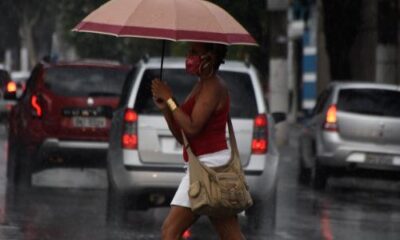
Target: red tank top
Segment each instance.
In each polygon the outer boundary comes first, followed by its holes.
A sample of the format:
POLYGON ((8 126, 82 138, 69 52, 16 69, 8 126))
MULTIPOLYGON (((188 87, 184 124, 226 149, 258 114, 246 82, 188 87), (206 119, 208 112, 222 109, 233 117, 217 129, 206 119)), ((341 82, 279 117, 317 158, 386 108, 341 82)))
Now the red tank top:
MULTIPOLYGON (((192 138, 188 137, 189 144, 193 152, 196 156, 207 154, 223 150, 228 148, 227 145, 225 132, 227 123, 230 106, 229 102, 229 95, 227 101, 224 107, 216 111, 212 114, 199 134, 192 138)), ((195 104, 195 96, 191 96, 181 107, 181 108, 186 114, 191 115, 195 104)), ((185 148, 183 148, 183 157, 186 163, 188 160, 188 155, 185 148)))

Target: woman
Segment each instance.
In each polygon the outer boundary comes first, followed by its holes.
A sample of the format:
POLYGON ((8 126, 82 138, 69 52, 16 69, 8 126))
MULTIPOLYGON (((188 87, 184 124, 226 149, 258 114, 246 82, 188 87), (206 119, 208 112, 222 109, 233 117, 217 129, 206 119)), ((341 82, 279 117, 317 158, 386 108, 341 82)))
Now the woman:
MULTIPOLYGON (((208 166, 220 166, 226 164, 230 159, 230 152, 228 149, 225 136, 225 132, 229 109, 229 97, 227 88, 222 80, 217 74, 218 68, 225 58, 226 52, 226 46, 217 44, 197 43, 192 43, 186 61, 186 71, 191 74, 197 75, 199 80, 187 98, 184 104, 180 107, 175 103, 171 89, 164 83, 157 79, 153 80, 152 85, 152 90, 154 102, 163 113, 170 129, 176 139, 181 143, 183 143, 181 132, 181 128, 188 138, 191 147, 197 158, 208 166)), ((167 240, 174 240, 179 239, 183 232, 188 228, 200 217, 191 211, 188 193, 189 183, 188 172, 183 178, 171 203, 171 209, 162 227, 162 239, 167 240)), ((227 240, 244 239, 241 232, 239 223, 236 216, 225 218, 209 218, 219 235, 220 239, 227 240)), ((184 150, 184 158, 187 162, 187 154, 184 150)))

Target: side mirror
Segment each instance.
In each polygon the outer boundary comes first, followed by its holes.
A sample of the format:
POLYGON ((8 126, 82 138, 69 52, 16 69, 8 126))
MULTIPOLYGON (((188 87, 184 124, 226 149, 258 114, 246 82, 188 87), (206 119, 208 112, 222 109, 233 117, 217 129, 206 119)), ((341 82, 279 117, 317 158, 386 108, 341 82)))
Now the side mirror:
POLYGON ((275 124, 277 124, 278 123, 286 120, 286 113, 282 112, 276 112, 272 113, 272 116, 274 120, 275 124))

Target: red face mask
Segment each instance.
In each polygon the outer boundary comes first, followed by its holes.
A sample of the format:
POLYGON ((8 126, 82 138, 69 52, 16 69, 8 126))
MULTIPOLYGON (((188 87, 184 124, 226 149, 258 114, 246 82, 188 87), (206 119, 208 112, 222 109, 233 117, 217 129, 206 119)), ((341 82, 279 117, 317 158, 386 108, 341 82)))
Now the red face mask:
POLYGON ((201 62, 201 58, 200 56, 192 55, 193 56, 188 56, 186 59, 186 72, 193 75, 198 75, 199 73, 200 66, 201 62))

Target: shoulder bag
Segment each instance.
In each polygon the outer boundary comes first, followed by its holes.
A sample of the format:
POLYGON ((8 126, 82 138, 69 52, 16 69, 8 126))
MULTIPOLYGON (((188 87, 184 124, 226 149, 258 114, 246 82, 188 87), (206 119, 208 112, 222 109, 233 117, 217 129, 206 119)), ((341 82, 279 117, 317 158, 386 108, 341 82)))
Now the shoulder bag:
POLYGON ((230 116, 228 123, 231 151, 231 159, 227 164, 217 167, 208 167, 199 161, 197 157, 193 153, 188 143, 188 141, 183 131, 182 132, 185 147, 189 157, 189 166, 190 186, 188 192, 191 204, 191 208, 194 213, 216 217, 231 216, 235 215, 250 207, 253 203, 245 178, 240 159, 232 123, 230 116))

